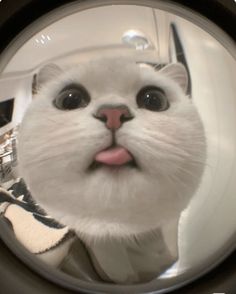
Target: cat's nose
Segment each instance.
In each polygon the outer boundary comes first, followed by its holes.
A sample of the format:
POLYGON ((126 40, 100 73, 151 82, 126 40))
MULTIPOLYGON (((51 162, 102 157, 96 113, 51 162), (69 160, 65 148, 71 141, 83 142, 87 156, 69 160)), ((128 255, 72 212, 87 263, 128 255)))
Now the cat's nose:
POLYGON ((99 108, 96 114, 94 117, 104 122, 105 123, 107 128, 113 130, 119 129, 122 125, 123 123, 132 119, 133 119, 133 117, 128 107, 124 105, 120 105, 118 106, 103 106, 99 108))

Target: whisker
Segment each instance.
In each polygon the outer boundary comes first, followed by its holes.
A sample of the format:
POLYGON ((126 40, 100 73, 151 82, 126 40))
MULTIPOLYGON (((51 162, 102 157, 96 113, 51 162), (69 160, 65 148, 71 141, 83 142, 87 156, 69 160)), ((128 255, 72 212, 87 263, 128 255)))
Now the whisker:
POLYGON ((63 155, 63 157, 67 155, 68 154, 72 155, 71 154, 71 152, 69 151, 67 152, 66 152, 55 154, 52 155, 47 157, 43 157, 43 158, 39 156, 36 157, 38 158, 34 160, 30 160, 30 162, 25 164, 26 167, 32 165, 37 164, 44 163, 53 159, 57 158, 61 158, 63 155))

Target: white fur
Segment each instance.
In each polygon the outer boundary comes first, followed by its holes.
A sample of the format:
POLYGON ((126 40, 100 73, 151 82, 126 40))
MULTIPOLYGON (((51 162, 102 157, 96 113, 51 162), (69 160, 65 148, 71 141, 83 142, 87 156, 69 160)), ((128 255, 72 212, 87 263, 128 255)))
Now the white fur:
POLYGON ((78 234, 93 239, 108 236, 127 237, 155 229, 170 219, 175 219, 186 206, 199 184, 205 161, 205 140, 203 127, 198 113, 194 105, 174 79, 170 69, 155 71, 149 67, 142 67, 132 61, 113 59, 105 60, 101 59, 67 69, 62 72, 43 86, 29 108, 21 125, 19 139, 19 161, 21 173, 29 186, 33 195, 46 211, 58 220, 76 230, 78 234), (126 167, 122 168, 118 171, 103 168, 87 173, 87 168, 93 160, 96 153, 111 145, 111 134, 104 124, 92 116, 101 104, 112 104, 121 103, 128 106, 135 118, 125 123, 116 133, 117 143, 126 148, 133 154, 140 168, 139 170, 126 167), (67 111, 58 110, 51 104, 57 94, 63 87, 71 82, 83 85, 91 95, 91 102, 86 108, 67 111), (136 96, 139 90, 146 85, 156 85, 164 90, 170 103, 170 107, 167 111, 157 112, 138 108, 136 101, 136 96))

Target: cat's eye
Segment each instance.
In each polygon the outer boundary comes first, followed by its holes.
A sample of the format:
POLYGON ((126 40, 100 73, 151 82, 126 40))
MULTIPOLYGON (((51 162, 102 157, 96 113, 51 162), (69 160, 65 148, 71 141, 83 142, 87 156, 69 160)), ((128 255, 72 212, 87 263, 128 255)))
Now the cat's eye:
POLYGON ((88 105, 90 101, 90 97, 87 91, 84 87, 77 85, 69 85, 64 88, 57 96, 53 101, 53 105, 57 108, 61 110, 73 110, 79 108, 83 108, 87 106, 88 105))
POLYGON ((157 87, 153 86, 148 86, 143 88, 139 91, 139 92, 137 96, 137 104, 140 108, 144 108, 152 111, 156 111, 158 112, 167 110, 169 107, 169 103, 167 98, 163 90, 157 87))

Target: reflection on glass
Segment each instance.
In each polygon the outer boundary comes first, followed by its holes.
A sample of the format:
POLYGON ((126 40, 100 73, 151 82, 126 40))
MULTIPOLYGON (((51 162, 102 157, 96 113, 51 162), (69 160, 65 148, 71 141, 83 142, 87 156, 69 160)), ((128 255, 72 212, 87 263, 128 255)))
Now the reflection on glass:
POLYGON ((129 30, 125 32, 122 37, 122 40, 124 44, 128 44, 136 48, 136 50, 144 50, 148 48, 151 45, 148 39, 142 32, 134 30, 129 30))
MULTIPOLYGON (((6 90, 1 97, 15 97, 14 113, 10 123, 2 127, 0 141, 1 215, 9 221, 18 240, 31 252, 49 264, 79 279, 114 284, 138 284, 154 281, 171 280, 204 263, 212 248, 212 241, 207 238, 209 231, 217 231, 217 219, 209 220, 221 200, 221 192, 227 181, 227 167, 219 183, 214 182, 221 177, 217 170, 217 163, 231 161, 234 156, 232 151, 236 141, 227 132, 227 125, 234 120, 234 116, 216 116, 223 103, 217 93, 228 91, 226 99, 233 100, 233 82, 227 67, 235 61, 219 43, 202 30, 178 17, 168 13, 146 7, 117 5, 97 8, 76 13, 56 22, 39 32, 16 52, 2 74, 0 81, 6 90), (40 43, 46 42, 49 49, 48 56, 37 51, 33 66, 30 61, 22 64, 22 57, 40 43), (89 29, 84 25, 77 25, 75 33, 72 25, 93 20, 89 29), (63 50, 58 44, 62 34, 67 42, 63 50), (108 29, 99 32, 94 40, 95 26, 108 29), (113 35, 108 31, 110 21, 115 25, 113 35), (210 76, 218 68, 225 72, 217 76, 210 76), (115 22, 118 14, 123 15, 123 23, 115 22), (72 28, 70 40, 66 31, 68 27, 72 28), (199 60, 203 60, 208 66, 200 66, 199 60), (16 86, 12 89, 8 85, 12 80, 16 86), (131 34, 130 27, 134 28, 136 35, 131 34), (212 192, 214 184, 220 188, 212 192), (104 19, 99 24, 93 19, 104 19), (221 64, 219 56, 223 58, 225 63, 221 64), (58 35, 59 28, 65 30, 58 35), (218 119, 218 129, 214 123, 218 119), (75 34, 79 36, 75 41, 75 34)), ((215 246, 215 253, 235 230, 226 229, 215 246)), ((232 182, 228 204, 221 208, 227 210, 232 204, 230 197, 233 186, 232 182)), ((226 220, 225 227, 234 227, 234 221, 226 220)), ((224 112, 229 110, 224 103, 224 112)))

